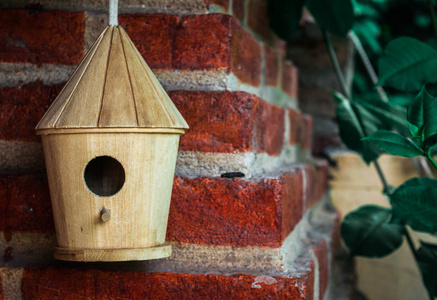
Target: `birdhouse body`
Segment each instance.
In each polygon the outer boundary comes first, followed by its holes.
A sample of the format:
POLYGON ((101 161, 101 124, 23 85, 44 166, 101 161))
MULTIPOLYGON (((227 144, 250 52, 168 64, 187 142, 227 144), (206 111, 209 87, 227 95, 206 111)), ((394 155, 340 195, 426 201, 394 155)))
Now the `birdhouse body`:
POLYGON ((108 27, 97 40, 58 97, 37 126, 37 132, 42 138, 58 244, 54 257, 64 260, 95 261, 139 260, 166 257, 171 254, 171 247, 164 244, 179 138, 188 126, 171 101, 123 29, 118 27, 108 27))

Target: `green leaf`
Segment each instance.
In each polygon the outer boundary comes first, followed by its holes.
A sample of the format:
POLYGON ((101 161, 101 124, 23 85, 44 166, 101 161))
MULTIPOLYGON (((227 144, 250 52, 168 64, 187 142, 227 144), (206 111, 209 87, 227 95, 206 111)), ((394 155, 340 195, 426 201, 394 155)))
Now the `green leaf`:
POLYGON ((416 135, 421 137, 420 141, 423 142, 424 149, 427 149, 435 145, 437 141, 437 99, 431 95, 426 91, 425 87, 423 87, 419 94, 413 100, 408 107, 407 114, 407 118, 410 123, 420 129, 416 135))
POLYGON ((407 109, 407 120, 412 124, 419 128, 431 121, 436 120, 437 112, 437 99, 431 95, 426 91, 425 86, 423 86, 421 90, 417 96, 410 103, 407 109))
POLYGON ((406 121, 408 125, 410 132, 413 137, 418 137, 420 136, 419 131, 420 133, 420 128, 412 124, 408 121, 406 121))
POLYGON ((424 84, 437 82, 437 77, 435 73, 437 66, 437 51, 431 46, 416 39, 407 37, 401 37, 389 43, 379 61, 379 76, 380 74, 379 84, 392 87, 403 90, 410 91, 414 91, 419 90, 424 84))
POLYGON ((308 9, 312 15, 315 19, 317 24, 323 29, 329 31, 329 32, 338 36, 345 36, 352 27, 354 20, 354 15, 353 8, 351 0, 306 0, 305 4, 308 9))
POLYGON ((409 135, 409 130, 407 125, 405 121, 407 114, 406 109, 402 107, 397 106, 377 100, 373 100, 369 99, 365 100, 357 99, 353 102, 360 105, 364 107, 371 113, 379 119, 383 126, 378 128, 381 129, 392 130, 396 131, 402 135, 407 136, 409 135))
POLYGON ((419 231, 424 231, 429 233, 433 233, 437 232, 437 180, 419 177, 408 180, 400 186, 389 196, 393 205, 396 219, 401 219, 413 229, 419 231))
POLYGON ((267 1, 268 5, 268 10, 270 26, 275 33, 282 39, 288 41, 291 37, 297 28, 301 19, 302 15, 304 0, 271 0, 267 1))
POLYGON ((381 152, 377 147, 366 141, 360 140, 363 138, 369 133, 378 130, 378 125, 380 125, 380 121, 371 113, 359 105, 352 103, 346 99, 340 93, 335 93, 334 96, 336 102, 338 103, 336 111, 340 134, 343 143, 350 149, 359 153, 362 157, 364 161, 368 164, 377 158, 381 152))
POLYGON ((423 154, 423 152, 415 146, 415 144, 408 139, 394 132, 382 130, 380 130, 373 133, 369 136, 363 139, 371 142, 379 148, 389 154, 394 155, 405 157, 412 157, 419 156, 423 154))
POLYGON ((422 275, 422 279, 425 286, 431 298, 434 299, 437 294, 437 245, 430 244, 425 242, 421 241, 421 246, 417 252, 417 261, 422 275))
POLYGON ((344 219, 341 225, 341 234, 344 241, 352 255, 356 255, 368 257, 382 257, 388 255, 401 246, 403 241, 404 226, 389 223, 391 216, 391 210, 386 208, 374 205, 365 205, 349 213, 344 219))

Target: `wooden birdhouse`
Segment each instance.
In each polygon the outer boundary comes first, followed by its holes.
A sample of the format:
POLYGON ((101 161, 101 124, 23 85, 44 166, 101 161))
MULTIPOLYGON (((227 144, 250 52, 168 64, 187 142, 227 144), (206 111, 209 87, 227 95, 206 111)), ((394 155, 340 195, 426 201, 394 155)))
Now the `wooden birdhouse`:
POLYGON ((57 237, 58 246, 55 250, 55 258, 72 261, 110 261, 143 260, 167 257, 171 255, 171 246, 165 244, 166 229, 179 139, 188 126, 124 30, 117 26, 108 26, 96 41, 36 128, 37 132, 42 138, 57 237))

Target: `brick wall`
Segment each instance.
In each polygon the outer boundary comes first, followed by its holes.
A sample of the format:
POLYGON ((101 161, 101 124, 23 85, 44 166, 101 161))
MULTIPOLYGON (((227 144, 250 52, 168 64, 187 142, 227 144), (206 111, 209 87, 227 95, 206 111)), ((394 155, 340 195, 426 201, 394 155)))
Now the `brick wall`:
POLYGON ((333 251, 339 245, 337 213, 330 208, 327 202, 328 164, 322 160, 314 160, 310 155, 313 122, 311 117, 300 112, 298 102, 298 71, 294 64, 285 58, 286 45, 268 29, 266 0, 195 0, 121 1, 119 20, 190 126, 190 130, 181 138, 166 239, 173 245, 173 257, 155 261, 96 264, 54 262, 52 255, 56 241, 40 140, 34 133, 35 126, 107 22, 105 2, 94 0, 67 1, 63 0, 15 1, 4 0, 0 4, 0 245, 2 256, 0 272, 0 299, 120 299, 329 299, 330 276, 334 267, 333 251))

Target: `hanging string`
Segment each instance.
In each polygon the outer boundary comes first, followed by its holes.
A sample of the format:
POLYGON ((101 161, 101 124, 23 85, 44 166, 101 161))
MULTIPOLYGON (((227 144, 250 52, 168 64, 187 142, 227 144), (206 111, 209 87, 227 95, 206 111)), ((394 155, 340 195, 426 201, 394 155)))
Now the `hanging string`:
POLYGON ((109 0, 109 25, 112 26, 118 26, 118 0, 109 0))

